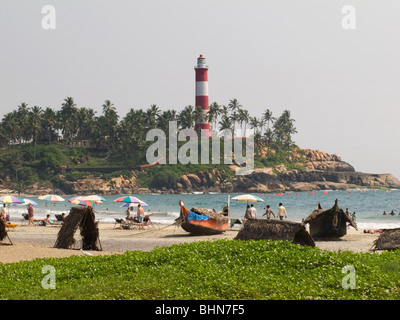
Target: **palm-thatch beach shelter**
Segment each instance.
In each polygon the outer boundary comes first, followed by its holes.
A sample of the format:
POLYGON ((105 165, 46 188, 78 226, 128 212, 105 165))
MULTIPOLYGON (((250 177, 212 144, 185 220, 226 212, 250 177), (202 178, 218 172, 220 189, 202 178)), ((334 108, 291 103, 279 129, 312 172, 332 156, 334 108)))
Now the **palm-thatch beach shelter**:
POLYGON ((313 239, 338 238, 342 237, 347 234, 347 222, 358 231, 355 221, 341 209, 339 208, 338 204, 338 200, 336 199, 333 208, 324 211, 319 203, 317 209, 312 212, 308 217, 303 220, 303 225, 309 224, 309 230, 311 235, 313 239))
POLYGON ((262 219, 250 219, 245 222, 242 230, 241 228, 234 240, 260 240, 264 239, 275 240, 284 240, 291 241, 292 243, 315 247, 315 243, 310 235, 306 230, 304 226, 300 223, 290 221, 262 219))
POLYGON ((6 230, 5 222, 1 219, 0 220, 0 241, 2 241, 6 238, 8 238, 8 239, 11 245, 12 243, 11 241, 6 230))
POLYGON ((373 246, 371 250, 373 251, 382 250, 394 250, 400 248, 400 228, 397 228, 393 229, 383 229, 382 232, 378 238, 374 241, 373 246))
POLYGON ((102 250, 99 237, 99 229, 95 220, 95 216, 92 206, 86 207, 72 207, 69 214, 65 218, 54 246, 55 248, 70 249, 74 246, 76 242, 74 238, 75 233, 78 228, 79 227, 82 240, 81 249, 86 250, 93 250, 100 251, 102 250))

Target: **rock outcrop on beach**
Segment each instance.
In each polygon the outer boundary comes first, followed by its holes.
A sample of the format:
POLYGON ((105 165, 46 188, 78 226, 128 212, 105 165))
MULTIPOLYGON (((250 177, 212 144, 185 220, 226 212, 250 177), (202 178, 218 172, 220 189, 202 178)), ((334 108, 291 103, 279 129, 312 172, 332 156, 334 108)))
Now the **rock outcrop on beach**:
POLYGON ((63 185, 64 192, 68 194, 98 194, 102 195, 123 194, 131 194, 135 192, 139 187, 136 182, 136 179, 134 175, 128 177, 121 176, 107 180, 91 175, 86 178, 75 181, 65 181, 63 185))

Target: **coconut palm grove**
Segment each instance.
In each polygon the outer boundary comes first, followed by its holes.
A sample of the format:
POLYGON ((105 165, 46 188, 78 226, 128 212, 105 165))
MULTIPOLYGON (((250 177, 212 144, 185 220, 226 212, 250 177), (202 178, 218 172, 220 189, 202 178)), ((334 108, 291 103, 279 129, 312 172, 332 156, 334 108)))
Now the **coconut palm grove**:
MULTIPOLYGON (((24 102, 3 116, 0 128, 0 143, 2 148, 0 152, 1 179, 15 190, 22 190, 25 186, 37 181, 50 181, 57 184, 59 168, 65 166, 69 168, 65 179, 74 180, 88 174, 91 168, 106 167, 110 168, 109 175, 123 173, 140 165, 146 164, 146 150, 152 142, 146 141, 146 134, 150 129, 157 128, 168 133, 169 121, 177 121, 178 130, 194 129, 196 120, 201 115, 201 108, 189 105, 178 111, 174 109, 162 110, 154 104, 146 109, 132 108, 124 115, 119 114, 116 106, 108 99, 101 107, 101 113, 97 113, 93 108, 78 106, 72 97, 67 97, 58 108, 31 106, 24 102), (72 168, 86 166, 88 172, 76 171, 72 168)), ((285 110, 279 117, 275 117, 271 110, 267 109, 258 117, 250 115, 237 99, 231 99, 227 105, 222 105, 215 102, 211 103, 207 117, 214 134, 227 129, 231 131, 233 136, 254 136, 255 146, 255 162, 260 166, 287 161, 287 154, 295 145, 292 136, 297 132, 289 110, 285 110), (259 156, 259 151, 266 146, 272 151, 267 159, 259 156)))

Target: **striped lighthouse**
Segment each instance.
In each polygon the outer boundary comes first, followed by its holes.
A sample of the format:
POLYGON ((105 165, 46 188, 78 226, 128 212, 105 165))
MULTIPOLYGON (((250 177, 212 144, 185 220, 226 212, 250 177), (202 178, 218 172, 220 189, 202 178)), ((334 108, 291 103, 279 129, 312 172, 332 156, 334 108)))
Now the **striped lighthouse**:
POLYGON ((202 110, 202 114, 196 121, 195 129, 198 130, 202 129, 207 130, 206 135, 207 137, 211 137, 210 126, 208 119, 207 114, 209 110, 208 87, 208 67, 205 63, 205 59, 201 54, 197 60, 197 64, 195 67, 195 77, 196 81, 195 98, 195 106, 200 106, 202 110))

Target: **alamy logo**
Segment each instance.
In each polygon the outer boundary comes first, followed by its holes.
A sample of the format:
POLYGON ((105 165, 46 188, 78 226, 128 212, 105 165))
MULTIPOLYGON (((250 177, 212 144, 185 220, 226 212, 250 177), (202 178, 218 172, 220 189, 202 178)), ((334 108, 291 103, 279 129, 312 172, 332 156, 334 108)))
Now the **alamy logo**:
POLYGON ((55 30, 56 28, 56 10, 54 6, 50 5, 46 5, 42 7, 42 14, 46 14, 45 15, 42 19, 41 25, 44 30, 55 30))
POLYGON ((199 148, 200 150, 200 164, 210 164, 210 140, 211 138, 211 164, 236 164, 240 166, 236 170, 236 175, 246 175, 251 174, 254 169, 254 137, 232 137, 231 131, 227 129, 220 132, 224 142, 223 156, 221 158, 221 137, 217 135, 213 135, 209 139, 206 135, 207 130, 200 130, 200 140, 197 132, 193 129, 185 129, 178 132, 177 121, 169 121, 168 146, 169 153, 167 158, 167 135, 162 129, 151 129, 147 134, 146 141, 156 141, 146 150, 146 159, 150 165, 152 163, 167 164, 167 160, 169 164, 199 164, 199 148), (245 155, 243 155, 243 141, 246 144, 245 155), (183 142, 187 141, 178 148, 178 141, 183 142))
POLYGON ((347 5, 343 6, 341 11, 344 16, 342 18, 341 25, 342 23, 342 28, 346 30, 355 30, 356 28, 356 10, 354 6, 350 5, 347 5))
POLYGON ((356 289, 356 274, 355 267, 351 265, 347 265, 342 268, 342 273, 347 275, 343 277, 342 281, 342 285, 343 289, 356 289))
POLYGON ((43 289, 56 289, 56 271, 54 267, 54 266, 49 265, 45 265, 42 269, 42 273, 45 274, 45 275, 42 280, 41 284, 43 289))

